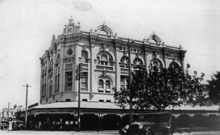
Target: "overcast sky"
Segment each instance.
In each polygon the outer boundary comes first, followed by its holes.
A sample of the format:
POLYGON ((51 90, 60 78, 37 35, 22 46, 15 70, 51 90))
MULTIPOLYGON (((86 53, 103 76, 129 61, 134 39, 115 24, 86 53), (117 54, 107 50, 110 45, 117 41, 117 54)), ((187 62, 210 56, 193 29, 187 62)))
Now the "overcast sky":
POLYGON ((76 22, 80 21, 81 25, 81 30, 86 31, 93 30, 104 22, 111 28, 114 33, 121 37, 127 37, 133 39, 142 40, 149 37, 154 31, 166 44, 178 47, 180 45, 187 51, 185 61, 191 65, 191 71, 197 70, 199 73, 204 71, 206 79, 210 79, 210 76, 220 70, 220 53, 218 53, 220 49, 220 1, 216 0, 110 0, 22 0, 17 1, 13 0, 0 0, 0 89, 0 108, 7 107, 9 101, 11 107, 16 104, 25 106, 25 87, 22 86, 28 83, 31 87, 29 89, 29 105, 34 103, 39 102, 40 84, 40 63, 39 59, 50 46, 52 35, 56 36, 61 34, 65 24, 67 24, 68 20, 71 16, 76 22))

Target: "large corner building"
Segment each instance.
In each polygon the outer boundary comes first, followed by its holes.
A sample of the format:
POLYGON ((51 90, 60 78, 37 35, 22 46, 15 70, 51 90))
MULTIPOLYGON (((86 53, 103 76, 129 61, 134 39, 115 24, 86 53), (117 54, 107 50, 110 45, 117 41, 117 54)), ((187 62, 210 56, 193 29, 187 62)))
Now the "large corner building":
MULTIPOLYGON (((75 23, 73 19, 70 19, 68 23, 64 28, 62 34, 57 37, 53 36, 51 44, 40 59, 41 63, 40 98, 40 105, 28 110, 29 125, 36 129, 49 129, 70 130, 74 130, 77 126, 79 107, 80 105, 80 109, 81 123, 80 121, 81 130, 107 130, 118 129, 129 122, 129 109, 122 109, 116 105, 114 97, 114 90, 120 90, 121 87, 126 87, 126 79, 129 75, 129 69, 136 70, 138 65, 145 67, 147 71, 152 70, 152 67, 156 66, 160 69, 163 68, 167 68, 173 63, 177 64, 184 69, 184 59, 186 51, 180 46, 176 47, 167 45, 154 33, 143 40, 130 39, 121 37, 116 34, 105 24, 98 26, 94 31, 92 30, 88 32, 81 31, 81 26, 75 23)), ((201 111, 197 109, 193 112, 192 117, 196 113, 206 112, 206 108, 201 111)), ((211 109, 209 112, 219 113, 217 109, 211 109)), ((187 118, 192 119, 191 115, 186 115, 187 118)), ((182 120, 185 121, 185 115, 182 120)), ((188 110, 188 112, 192 112, 192 110, 188 110)), ((190 125, 190 121, 186 124, 190 125)), ((197 124, 203 123, 202 121, 197 124)))
POLYGON ((152 66, 156 66, 160 68, 164 67, 166 68, 173 62, 177 63, 179 66, 183 67, 185 52, 187 52, 180 47, 167 46, 156 34, 149 35, 149 37, 142 41, 120 37, 113 33, 113 31, 105 24, 99 26, 93 31, 87 32, 81 31, 80 26, 74 23, 73 19, 70 19, 68 24, 65 27, 62 34, 57 37, 53 36, 51 44, 40 59, 41 61, 41 79, 40 102, 42 104, 49 104, 59 102, 73 102, 78 100, 78 95, 79 85, 80 85, 81 95, 81 101, 86 102, 91 102, 114 103, 114 97, 113 99, 114 90, 112 89, 120 90, 120 87, 126 87, 126 79, 129 74, 129 61, 131 64, 131 70, 135 70, 138 65, 143 65, 148 71, 152 66), (80 83, 77 75, 78 71, 78 67, 81 63, 81 74, 80 83))

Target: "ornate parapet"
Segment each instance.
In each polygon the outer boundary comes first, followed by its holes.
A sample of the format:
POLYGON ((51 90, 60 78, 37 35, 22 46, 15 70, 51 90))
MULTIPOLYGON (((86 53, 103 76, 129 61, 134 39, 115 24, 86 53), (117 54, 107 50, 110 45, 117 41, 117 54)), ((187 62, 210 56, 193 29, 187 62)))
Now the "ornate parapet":
POLYGON ((63 35, 69 35, 75 33, 80 33, 80 29, 81 27, 79 22, 77 26, 77 23, 76 25, 73 19, 71 19, 73 18, 69 19, 69 24, 64 26, 63 33, 63 35))

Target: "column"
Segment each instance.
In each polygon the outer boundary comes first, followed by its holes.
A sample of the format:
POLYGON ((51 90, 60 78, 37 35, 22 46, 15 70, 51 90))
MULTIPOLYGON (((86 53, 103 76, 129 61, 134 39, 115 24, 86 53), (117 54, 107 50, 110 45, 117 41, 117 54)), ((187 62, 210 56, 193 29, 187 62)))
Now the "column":
POLYGON ((143 45, 144 55, 144 60, 145 68, 147 71, 148 73, 148 68, 147 57, 148 53, 147 55, 145 46, 146 44, 145 45, 143 41, 143 45))
POLYGON ((59 81, 60 81, 59 85, 60 83, 59 88, 59 92, 64 92, 65 87, 64 83, 65 85, 65 73, 64 75, 65 69, 64 61, 65 53, 65 44, 61 44, 60 55, 60 76, 59 81))
POLYGON ((43 58, 40 58, 41 66, 41 70, 40 83, 40 102, 41 104, 42 96, 42 88, 43 90, 42 85, 42 81, 43 77, 42 79, 43 69, 44 63, 43 58))
POLYGON ((148 72, 149 71, 148 66, 147 59, 148 61, 147 56, 148 55, 145 51, 144 56, 145 60, 144 58, 145 62, 145 68, 147 71, 148 72))
POLYGON ((120 59, 119 56, 118 52, 119 53, 117 49, 117 46, 115 46, 115 83, 116 81, 115 86, 117 91, 121 90, 120 89, 120 68, 119 64, 120 60, 119 62, 120 59))
POLYGON ((167 68, 166 60, 166 56, 165 49, 163 46, 162 54, 163 56, 164 68, 167 68))
POLYGON ((75 67, 79 65, 79 56, 80 58, 79 53, 80 49, 79 51, 79 45, 77 44, 76 43, 74 47, 75 51, 74 49, 75 53, 75 60, 74 58, 75 62, 74 61, 75 64, 73 72, 74 76, 73 75, 74 84, 73 88, 74 86, 74 92, 77 92, 79 88, 78 87, 78 81, 80 81, 75 79, 76 71, 75 69, 77 68, 75 67))
POLYGON ((93 49, 95 45, 91 43, 91 40, 90 42, 90 93, 92 96, 93 88, 94 84, 93 86, 94 82, 95 84, 94 79, 95 81, 94 76, 94 58, 93 49))
POLYGON ((185 55, 183 51, 180 50, 180 54, 179 57, 182 69, 184 72, 184 59, 185 55))
MULTIPOLYGON (((54 49, 52 53, 53 61, 53 69, 52 73, 53 71, 52 75, 53 73, 52 80, 52 95, 56 94, 55 93, 55 78, 56 72, 55 74, 56 68, 55 70, 56 56, 56 52, 55 54, 54 49)), ((54 103, 54 98, 53 101, 54 103)))
POLYGON ((76 51, 76 47, 74 47, 79 45, 76 45, 74 46, 73 47, 74 51, 73 49, 74 53, 72 58, 70 58, 74 61, 71 62, 72 66, 72 92, 74 92, 78 89, 75 88, 76 82, 75 84, 76 78, 76 68, 77 64, 76 66, 76 60, 79 61, 78 58, 79 58, 78 54, 76 56, 76 52, 77 53, 79 52, 77 51, 76 51))
POLYGON ((48 98, 49 94, 48 80, 49 74, 48 76, 49 71, 48 73, 50 61, 50 55, 48 50, 45 52, 47 53, 46 56, 47 65, 46 68, 47 66, 46 75, 46 98, 48 98))

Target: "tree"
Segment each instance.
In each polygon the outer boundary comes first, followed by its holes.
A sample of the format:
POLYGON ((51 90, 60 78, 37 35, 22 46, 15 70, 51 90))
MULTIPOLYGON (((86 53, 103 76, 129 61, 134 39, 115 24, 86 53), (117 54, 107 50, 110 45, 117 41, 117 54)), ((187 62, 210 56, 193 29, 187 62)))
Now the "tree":
POLYGON ((213 103, 217 104, 215 103, 220 103, 220 73, 218 70, 217 73, 212 75, 211 78, 211 80, 208 80, 209 96, 209 101, 210 99, 213 103))
POLYGON ((156 67, 152 67, 148 74, 145 68, 140 67, 134 72, 132 72, 132 81, 131 85, 127 85, 127 89, 124 88, 119 91, 116 91, 114 96, 117 101, 119 106, 124 107, 128 104, 130 99, 129 92, 133 92, 131 94, 132 104, 135 109, 155 109, 159 111, 163 111, 169 106, 174 106, 172 107, 178 106, 184 103, 191 103, 194 105, 198 104, 203 105, 206 99, 206 95, 204 92, 203 84, 202 86, 201 82, 204 76, 203 72, 198 78, 196 70, 193 75, 190 75, 188 70, 190 66, 188 64, 185 73, 180 66, 174 62, 170 64, 169 68, 165 68, 159 69, 156 67))

